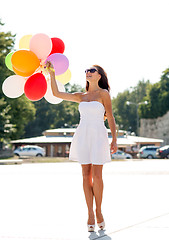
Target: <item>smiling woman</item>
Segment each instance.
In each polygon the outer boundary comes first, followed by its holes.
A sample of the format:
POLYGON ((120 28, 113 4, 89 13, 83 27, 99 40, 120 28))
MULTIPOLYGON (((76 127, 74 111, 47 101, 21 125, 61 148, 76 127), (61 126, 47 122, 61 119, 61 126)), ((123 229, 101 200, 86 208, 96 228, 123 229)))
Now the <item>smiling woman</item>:
POLYGON ((92 76, 88 74, 88 72, 93 73, 96 71, 101 75, 101 77, 98 82, 99 87, 103 89, 107 89, 109 92, 110 88, 110 85, 109 87, 107 75, 104 70, 104 69, 97 65, 93 65, 94 68, 88 69, 84 72, 87 73, 86 80, 87 78, 86 85, 86 91, 88 91, 89 87, 89 83, 88 79, 92 78, 90 77, 92 76))
POLYGON ((70 160, 77 161, 81 164, 82 168, 83 182, 83 187, 88 209, 88 231, 94 231, 95 225, 95 215, 93 209, 93 201, 95 196, 96 208, 96 216, 98 225, 100 229, 104 229, 105 224, 101 209, 103 189, 102 170, 104 164, 111 161, 110 150, 107 130, 104 124, 104 114, 106 112, 113 139, 111 145, 112 154, 117 151, 116 134, 116 127, 114 118, 112 112, 111 100, 109 92, 110 87, 109 86, 107 76, 103 68, 97 65, 85 70, 86 76, 86 92, 71 93, 59 92, 55 79, 55 74, 51 63, 48 61, 46 65, 50 74, 52 91, 54 96, 61 98, 68 101, 79 102, 80 121, 72 140, 69 157, 70 160))

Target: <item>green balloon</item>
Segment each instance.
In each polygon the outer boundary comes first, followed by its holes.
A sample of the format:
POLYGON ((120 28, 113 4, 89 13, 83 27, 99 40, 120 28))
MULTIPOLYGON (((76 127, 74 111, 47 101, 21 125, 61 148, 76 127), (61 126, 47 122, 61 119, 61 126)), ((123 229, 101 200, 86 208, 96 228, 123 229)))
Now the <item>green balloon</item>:
POLYGON ((14 52, 10 52, 6 57, 5 59, 5 63, 7 67, 9 70, 13 71, 11 59, 14 52))

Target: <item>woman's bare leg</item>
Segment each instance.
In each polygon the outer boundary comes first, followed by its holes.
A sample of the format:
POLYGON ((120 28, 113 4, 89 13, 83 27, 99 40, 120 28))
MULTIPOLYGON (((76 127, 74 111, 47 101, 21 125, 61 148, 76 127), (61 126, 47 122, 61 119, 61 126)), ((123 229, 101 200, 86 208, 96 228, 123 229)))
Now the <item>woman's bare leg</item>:
POLYGON ((92 172, 92 165, 90 164, 85 164, 87 165, 82 165, 83 184, 83 187, 86 201, 88 209, 88 224, 90 225, 94 225, 95 223, 94 213, 93 208, 93 189, 92 172))
POLYGON ((96 206, 96 212, 97 222, 99 223, 103 222, 103 218, 101 208, 103 193, 103 184, 102 173, 103 165, 93 165, 92 169, 93 183, 93 190, 95 198, 96 206))

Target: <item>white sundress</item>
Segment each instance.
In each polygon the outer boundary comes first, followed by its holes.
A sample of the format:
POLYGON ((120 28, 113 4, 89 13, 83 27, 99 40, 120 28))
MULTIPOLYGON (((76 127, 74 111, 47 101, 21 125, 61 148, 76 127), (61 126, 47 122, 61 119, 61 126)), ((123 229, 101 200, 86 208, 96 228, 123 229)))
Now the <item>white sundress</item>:
POLYGON ((107 162, 111 161, 109 141, 108 140, 108 133, 106 128, 104 124, 104 117, 105 109, 102 103, 95 101, 91 101, 89 102, 80 102, 79 106, 80 118, 80 122, 74 134, 70 149, 69 160, 77 161, 81 164, 87 164, 102 165, 107 162))

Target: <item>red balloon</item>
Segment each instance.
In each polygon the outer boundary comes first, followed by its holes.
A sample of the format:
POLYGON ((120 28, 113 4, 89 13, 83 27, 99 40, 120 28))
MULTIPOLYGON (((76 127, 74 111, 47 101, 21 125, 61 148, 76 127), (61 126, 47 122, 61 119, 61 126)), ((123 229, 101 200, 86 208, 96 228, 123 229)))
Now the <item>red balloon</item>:
POLYGON ((49 55, 53 54, 54 53, 62 53, 62 55, 65 49, 65 45, 63 41, 61 39, 57 38, 51 38, 52 42, 52 49, 50 54, 49 55))
POLYGON ((43 74, 41 73, 36 73, 29 77, 26 82, 24 87, 24 91, 27 98, 33 101, 37 101, 41 99, 45 94, 47 90, 47 83, 45 78, 43 74))

